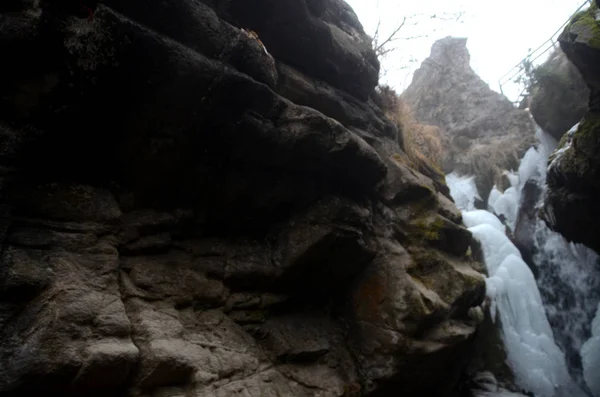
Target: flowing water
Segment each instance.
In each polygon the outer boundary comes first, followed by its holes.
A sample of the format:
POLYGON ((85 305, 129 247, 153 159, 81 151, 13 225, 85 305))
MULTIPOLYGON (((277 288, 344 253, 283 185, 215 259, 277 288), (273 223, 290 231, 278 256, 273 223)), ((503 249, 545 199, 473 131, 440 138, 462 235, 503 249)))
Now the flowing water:
POLYGON ((489 196, 488 211, 475 210, 474 203, 479 196, 472 177, 453 174, 447 175, 447 182, 457 205, 463 212, 464 223, 481 243, 488 272, 487 287, 493 317, 500 319, 508 362, 514 373, 517 386, 540 397, 559 397, 600 396, 600 272, 599 259, 595 252, 581 245, 569 243, 559 234, 552 232, 537 216, 537 209, 541 204, 545 188, 546 169, 549 155, 556 147, 556 143, 551 137, 538 130, 538 147, 529 150, 522 159, 518 172, 507 175, 512 185, 503 192, 493 189, 489 196), (516 228, 524 238, 528 256, 524 259, 520 251, 507 235, 512 235, 516 228))

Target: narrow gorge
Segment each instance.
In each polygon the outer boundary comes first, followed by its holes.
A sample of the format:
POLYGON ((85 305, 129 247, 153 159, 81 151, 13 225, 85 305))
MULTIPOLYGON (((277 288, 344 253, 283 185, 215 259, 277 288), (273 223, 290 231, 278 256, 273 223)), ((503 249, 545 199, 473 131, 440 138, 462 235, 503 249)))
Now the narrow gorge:
POLYGON ((471 69, 467 38, 438 39, 406 90, 399 95, 380 84, 380 59, 356 13, 344 0, 5 0, 0 5, 0 301, 0 397, 44 396, 91 397, 510 397, 600 397, 600 282, 598 189, 600 61, 600 12, 595 4, 574 16, 561 37, 562 64, 572 62, 591 99, 567 112, 577 125, 556 125, 549 116, 564 92, 538 87, 531 110, 517 107, 492 89, 471 69))

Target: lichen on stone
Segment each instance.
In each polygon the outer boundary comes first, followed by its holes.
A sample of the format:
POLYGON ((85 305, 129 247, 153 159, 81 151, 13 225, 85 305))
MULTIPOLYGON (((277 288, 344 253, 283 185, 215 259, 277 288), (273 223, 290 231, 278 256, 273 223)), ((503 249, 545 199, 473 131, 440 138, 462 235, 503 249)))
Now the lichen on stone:
POLYGON ((600 114, 596 113, 588 113, 580 123, 577 129, 564 135, 559 144, 559 148, 549 157, 549 169, 555 172, 578 175, 582 176, 588 172, 589 168, 596 164, 600 164, 600 157, 595 153, 595 149, 600 133, 600 114))
POLYGON ((573 41, 578 43, 582 43, 596 49, 600 49, 600 19, 597 17, 599 10, 594 2, 588 9, 577 13, 571 20, 565 31, 569 33, 573 41))
POLYGON ((443 220, 437 216, 433 221, 428 218, 420 218, 411 223, 415 230, 414 231, 415 235, 426 240, 431 241, 435 241, 440 239, 440 232, 444 225, 443 220))

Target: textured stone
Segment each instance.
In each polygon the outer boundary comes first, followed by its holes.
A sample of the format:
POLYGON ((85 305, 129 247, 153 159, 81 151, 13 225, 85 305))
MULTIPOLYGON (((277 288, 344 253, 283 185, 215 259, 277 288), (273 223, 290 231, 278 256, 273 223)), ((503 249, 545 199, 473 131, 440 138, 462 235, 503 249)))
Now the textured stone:
POLYGON ((256 31, 268 50, 277 58, 327 83, 345 90, 362 100, 366 100, 377 83, 378 79, 379 63, 370 45, 370 41, 353 11, 345 2, 340 0, 318 1, 293 0, 282 2, 267 0, 254 0, 250 1, 230 0, 219 8, 239 26, 246 26, 256 31), (312 3, 324 3, 320 6, 327 12, 321 16, 314 11, 320 7, 308 6, 312 3), (277 19, 277 24, 270 23, 277 19))
POLYGON ((292 317, 276 317, 269 321, 260 329, 266 335, 263 343, 267 346, 269 351, 276 357, 281 360, 290 361, 313 361, 329 352, 331 349, 328 338, 335 333, 335 326, 332 324, 327 324, 327 320, 311 317, 294 316, 292 317))
POLYGON ((135 345, 130 342, 112 341, 106 341, 101 343, 91 344, 86 347, 85 356, 82 367, 73 381, 73 386, 75 390, 80 390, 85 391, 92 390, 96 391, 110 389, 112 387, 121 385, 127 380, 138 359, 139 351, 135 345))
POLYGON ((19 201, 19 210, 25 212, 30 216, 63 221, 76 221, 108 222, 117 220, 121 214, 119 207, 111 193, 105 190, 83 185, 71 185, 49 184, 48 185, 26 186, 21 191, 17 191, 13 200, 19 201))
POLYGON ((484 282, 467 253, 471 241, 441 179, 416 172, 398 145, 395 129, 369 97, 376 83, 378 62, 353 11, 342 0, 226 1, 192 1, 106 0, 99 3, 90 22, 79 10, 50 2, 23 3, 0 17, 0 50, 5 58, 0 75, 0 185, 2 264, 0 271, 0 391, 3 396, 40 395, 149 396, 356 397, 383 393, 444 394, 453 392, 465 363, 456 357, 467 352, 478 322, 466 314, 481 303, 484 282))
POLYGON ((547 178, 548 190, 544 201, 543 216, 549 227, 561 233, 569 240, 582 243, 600 253, 599 225, 600 213, 596 204, 600 195, 600 186, 597 181, 600 170, 600 147, 599 143, 600 131, 600 74, 596 66, 600 60, 600 23, 597 17, 598 7, 594 3, 588 9, 575 15, 565 29, 559 38, 562 49, 577 68, 590 90, 589 109, 577 129, 562 138, 558 149, 550 157, 547 178))
POLYGON ((312 78, 293 68, 282 63, 278 63, 279 79, 277 90, 279 94, 296 103, 314 108, 327 116, 337 120, 346 127, 364 130, 376 136, 383 135, 392 138, 396 138, 397 130, 392 123, 383 118, 380 110, 371 104, 367 105, 341 90, 333 88, 317 79, 312 78))
POLYGON ((517 169, 519 160, 526 150, 535 143, 535 126, 527 111, 515 108, 507 98, 491 89, 471 68, 466 38, 447 37, 439 40, 433 44, 430 55, 416 72, 410 85, 401 96, 413 110, 415 117, 419 122, 441 127, 444 137, 444 173, 455 171, 462 174, 477 176, 475 180, 481 197, 485 202, 493 185, 501 176, 503 170, 517 169))
POLYGON ((538 125, 546 132, 553 136, 557 141, 577 123, 578 123, 588 110, 589 89, 577 69, 561 49, 558 48, 550 54, 549 59, 533 71, 535 80, 530 90, 531 94, 529 105, 531 113, 538 125))

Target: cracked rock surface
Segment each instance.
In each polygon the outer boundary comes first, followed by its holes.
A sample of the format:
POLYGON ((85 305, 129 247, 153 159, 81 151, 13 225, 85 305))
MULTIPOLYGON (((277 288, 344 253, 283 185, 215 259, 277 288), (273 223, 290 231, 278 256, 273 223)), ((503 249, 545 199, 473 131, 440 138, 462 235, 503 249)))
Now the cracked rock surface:
POLYGON ((453 395, 479 322, 469 316, 469 309, 482 304, 485 286, 480 266, 470 255, 471 239, 443 184, 415 171, 395 140, 396 131, 369 98, 377 81, 378 64, 355 13, 341 0, 172 1, 102 0, 90 22, 64 8, 22 0, 0 5, 0 241, 0 396, 211 396, 215 397, 453 395))

